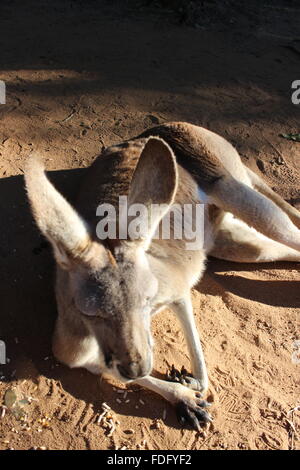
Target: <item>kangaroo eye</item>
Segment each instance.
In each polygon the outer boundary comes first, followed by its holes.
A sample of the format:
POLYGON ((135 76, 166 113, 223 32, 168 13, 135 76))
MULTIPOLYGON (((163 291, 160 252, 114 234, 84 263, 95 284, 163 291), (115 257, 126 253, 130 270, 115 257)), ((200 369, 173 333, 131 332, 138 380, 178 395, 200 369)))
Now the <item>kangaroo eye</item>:
POLYGON ((87 297, 78 296, 78 298, 75 297, 73 300, 73 303, 76 308, 80 313, 86 317, 93 318, 100 318, 105 319, 113 317, 113 313, 108 310, 108 311, 103 309, 99 307, 99 302, 97 302, 97 299, 91 299, 87 297))

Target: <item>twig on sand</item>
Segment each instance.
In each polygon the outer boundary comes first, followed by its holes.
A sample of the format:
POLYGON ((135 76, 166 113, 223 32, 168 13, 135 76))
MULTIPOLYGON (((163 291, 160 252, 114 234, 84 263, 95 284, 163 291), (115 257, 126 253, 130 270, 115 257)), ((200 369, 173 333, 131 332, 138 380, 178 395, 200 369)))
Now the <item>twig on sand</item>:
POLYGON ((118 425, 120 425, 120 423, 113 414, 112 410, 111 409, 106 403, 102 403, 102 409, 103 411, 100 415, 97 420, 97 425, 105 427, 108 432, 107 435, 108 437, 112 437, 113 433, 115 432, 117 424, 118 425))
POLYGON ((62 123, 66 122, 72 118, 77 112, 78 111, 77 109, 73 109, 71 113, 65 118, 64 119, 55 121, 57 123, 62 123))
POLYGON ((296 406, 287 412, 286 415, 284 412, 284 416, 289 426, 288 433, 289 437, 291 441, 290 447, 290 451, 294 449, 294 445, 295 437, 297 437, 297 433, 294 422, 294 413, 298 411, 300 411, 300 406, 296 406))

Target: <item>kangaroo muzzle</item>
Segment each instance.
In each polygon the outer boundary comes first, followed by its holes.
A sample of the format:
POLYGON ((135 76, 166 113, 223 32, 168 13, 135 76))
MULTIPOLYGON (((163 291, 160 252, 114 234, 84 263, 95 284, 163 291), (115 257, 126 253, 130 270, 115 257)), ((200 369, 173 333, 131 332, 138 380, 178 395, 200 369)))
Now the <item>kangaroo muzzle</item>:
POLYGON ((117 365, 117 369, 123 378, 132 380, 144 377, 150 374, 151 370, 151 362, 152 361, 148 360, 146 361, 122 363, 117 365))

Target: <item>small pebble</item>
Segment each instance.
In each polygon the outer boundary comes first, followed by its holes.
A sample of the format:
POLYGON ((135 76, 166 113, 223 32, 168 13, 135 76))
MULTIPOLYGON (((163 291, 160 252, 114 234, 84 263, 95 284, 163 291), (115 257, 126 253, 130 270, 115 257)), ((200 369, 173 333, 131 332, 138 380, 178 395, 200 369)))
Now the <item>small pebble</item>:
POLYGON ((132 429, 128 429, 123 431, 125 432, 123 433, 128 434, 133 434, 136 432, 132 429))

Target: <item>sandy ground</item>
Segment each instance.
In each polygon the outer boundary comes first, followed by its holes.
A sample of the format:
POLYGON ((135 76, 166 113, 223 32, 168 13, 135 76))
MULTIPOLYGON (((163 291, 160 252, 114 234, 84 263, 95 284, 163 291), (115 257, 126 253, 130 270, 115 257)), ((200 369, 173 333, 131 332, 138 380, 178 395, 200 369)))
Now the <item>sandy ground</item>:
MULTIPOLYGON (((161 11, 154 7, 122 8, 115 2, 67 2, 3 1, 1 5, 1 35, 0 78, 7 84, 7 105, 0 105, 0 258, 0 339, 6 342, 9 364, 0 366, 0 405, 7 390, 13 388, 19 400, 27 398, 30 403, 22 402, 19 410, 0 410, 0 449, 27 449, 44 447, 48 449, 113 449, 117 447, 155 449, 300 449, 300 412, 287 413, 300 404, 300 364, 292 363, 293 343, 299 338, 300 276, 297 264, 242 265, 214 260, 209 260, 207 272, 193 293, 194 309, 204 348, 210 379, 208 398, 212 403, 213 425, 201 433, 179 427, 172 407, 158 396, 137 387, 129 387, 127 395, 118 392, 124 387, 110 380, 101 380, 83 370, 71 370, 56 363, 51 353, 50 343, 56 312, 53 290, 53 263, 50 248, 35 228, 27 205, 22 174, 26 158, 33 151, 43 156, 53 181, 71 200, 87 167, 104 146, 124 140, 155 124, 171 120, 183 120, 201 125, 221 134, 236 146, 246 164, 263 176, 274 189, 296 206, 300 203, 299 144, 279 137, 280 133, 299 132, 299 107, 291 103, 291 82, 299 78, 299 13, 294 2, 286 2, 286 7, 269 6, 262 2, 262 16, 237 16, 231 21, 221 16, 215 24, 203 20, 193 26, 179 23, 169 10, 161 11), (104 423, 96 424, 104 401, 112 408, 113 419, 120 423, 111 437, 104 423)), ((155 345, 155 372, 163 374, 172 364, 189 367, 189 360, 183 335, 172 314, 165 310, 152 322, 155 345)))

